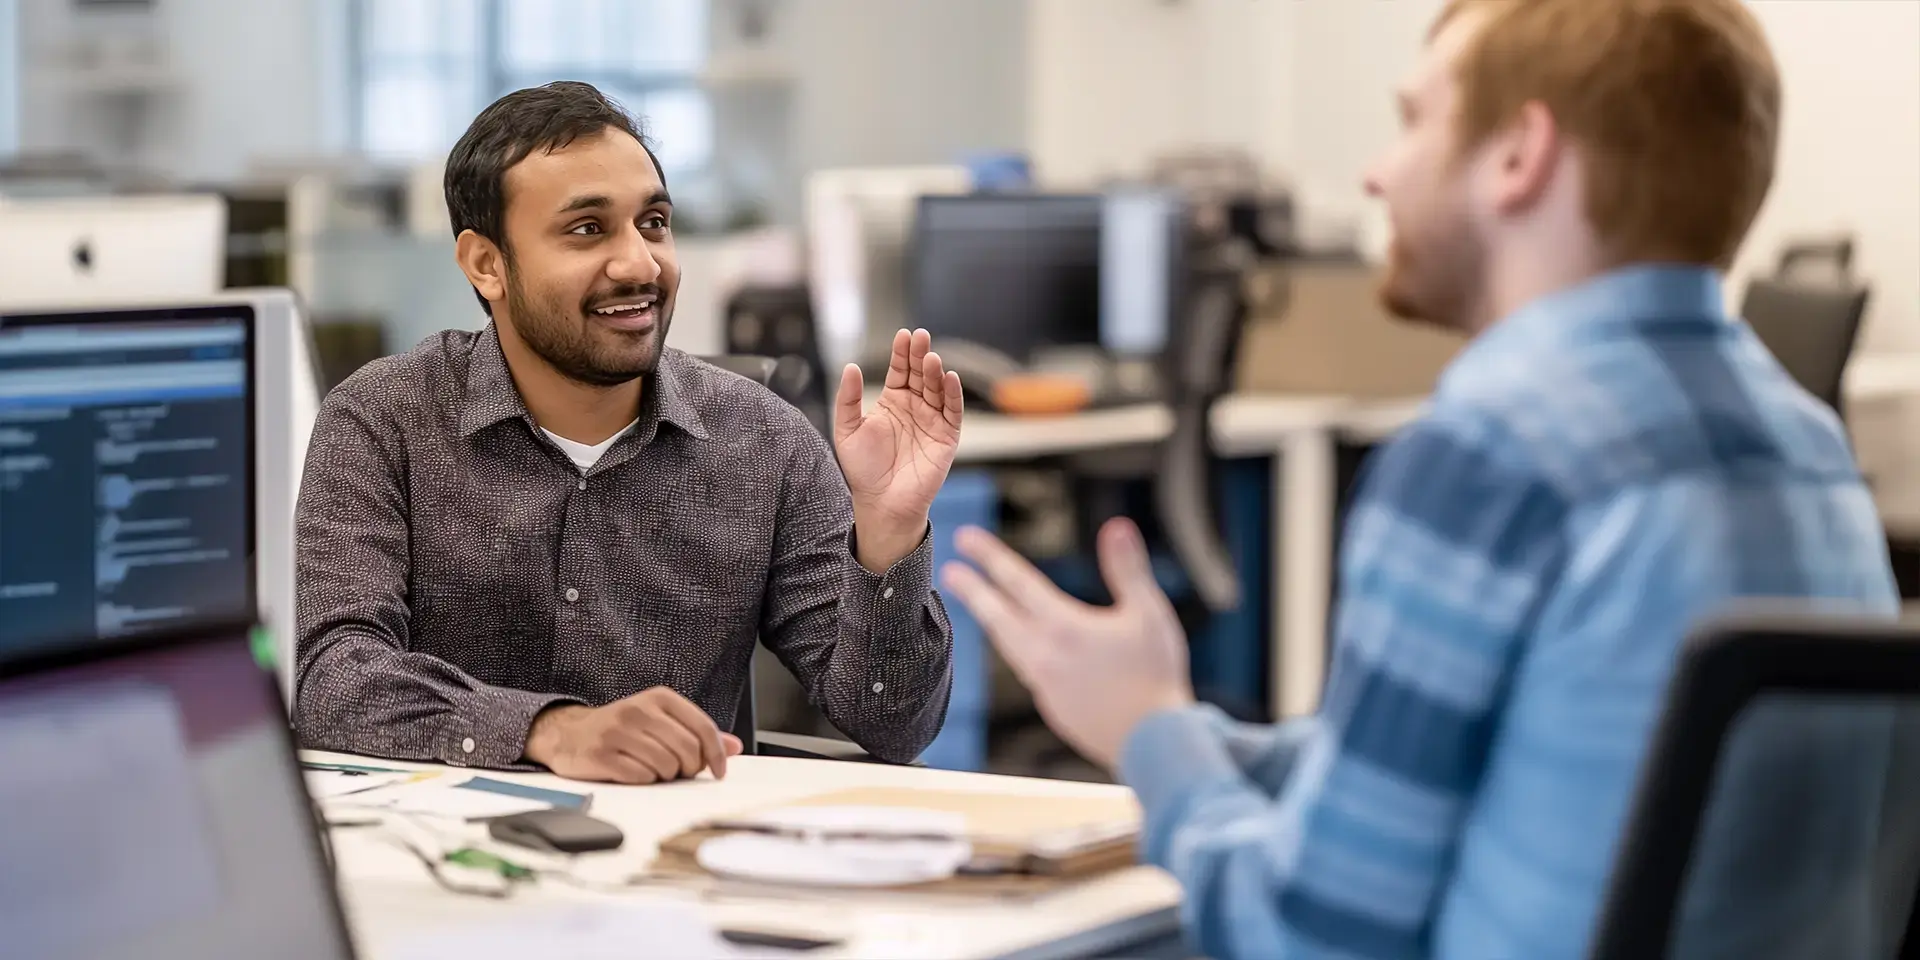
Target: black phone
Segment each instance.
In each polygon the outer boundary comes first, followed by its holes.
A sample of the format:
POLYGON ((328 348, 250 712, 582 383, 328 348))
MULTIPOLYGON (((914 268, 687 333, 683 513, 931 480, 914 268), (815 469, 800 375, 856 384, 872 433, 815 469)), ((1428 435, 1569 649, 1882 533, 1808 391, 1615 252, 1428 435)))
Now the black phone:
POLYGON ((573 854, 618 849, 624 841, 624 836, 617 826, 573 809, 551 808, 496 818, 489 821, 489 835, 500 842, 538 850, 573 854))

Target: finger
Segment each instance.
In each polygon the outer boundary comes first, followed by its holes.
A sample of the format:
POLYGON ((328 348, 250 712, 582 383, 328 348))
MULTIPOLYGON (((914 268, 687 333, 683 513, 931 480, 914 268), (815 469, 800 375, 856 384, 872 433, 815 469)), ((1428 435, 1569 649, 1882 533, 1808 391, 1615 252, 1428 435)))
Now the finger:
POLYGON ((637 734, 630 754, 635 756, 658 774, 661 782, 673 781, 680 778, 680 761, 669 746, 660 740, 657 730, 648 730, 637 734))
POLYGON ((594 762, 599 768, 600 775, 608 781, 622 784, 641 785, 655 782, 657 775, 650 767, 619 749, 609 746, 594 757, 594 762))
POLYGON ((944 379, 943 392, 944 406, 943 413, 948 423, 957 430, 962 425, 964 409, 962 385, 958 372, 946 371, 944 379))
POLYGON ((678 762, 678 775, 682 777, 694 777, 705 767, 700 741, 696 733, 685 728, 679 718, 663 711, 655 719, 654 725, 647 732, 671 751, 678 762))
POLYGON ((937 353, 930 352, 924 357, 922 374, 924 387, 921 396, 933 410, 939 411, 944 409, 945 372, 941 359, 937 353))
POLYGON ((1126 518, 1114 518, 1106 523, 1099 532, 1097 546, 1100 570, 1109 592, 1118 606, 1156 605, 1166 602, 1165 594, 1159 586, 1153 572, 1149 553, 1138 527, 1126 518))
POLYGON ((724 753, 729 757, 740 755, 744 750, 744 744, 739 738, 729 733, 721 733, 721 739, 724 753))
POLYGON ((1039 616, 1055 616, 1070 612, 1072 601, 1032 564, 992 535, 976 527, 963 527, 956 533, 955 544, 961 554, 974 563, 999 591, 1020 608, 1039 616))
POLYGON ((896 332, 893 342, 885 385, 888 389, 905 388, 908 384, 910 356, 910 344, 911 336, 908 330, 903 329, 896 332))
POLYGON ((1005 596, 975 570, 961 563, 948 563, 942 570, 943 587, 974 616, 1007 663, 1023 681, 1029 683, 1036 659, 1041 656, 1044 642, 1033 628, 1026 614, 1014 607, 1005 596))
POLYGON ((843 370, 836 396, 834 417, 836 442, 843 440, 861 425, 864 418, 863 405, 863 376, 857 365, 848 364, 843 370))
POLYGON ((925 358, 930 348, 930 335, 924 328, 913 331, 909 339, 910 354, 908 361, 908 376, 906 387, 911 394, 922 395, 924 388, 924 370, 925 358))
POLYGON ((699 766, 695 767, 695 773, 702 768, 711 768, 717 780, 725 777, 727 755, 720 740, 720 733, 712 718, 696 705, 676 693, 671 697, 662 698, 661 705, 670 712, 679 725, 696 738, 699 750, 699 766))

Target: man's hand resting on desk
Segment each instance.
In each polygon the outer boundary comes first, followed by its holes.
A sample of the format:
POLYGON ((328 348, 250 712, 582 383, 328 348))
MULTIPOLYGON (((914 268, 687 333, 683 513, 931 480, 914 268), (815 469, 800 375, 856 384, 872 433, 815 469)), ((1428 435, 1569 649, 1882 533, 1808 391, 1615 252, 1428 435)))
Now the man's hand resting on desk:
POLYGON ((696 776, 701 770, 710 768, 717 779, 725 776, 727 758, 742 752, 740 739, 719 731, 710 717, 696 705, 668 687, 656 687, 596 709, 573 704, 553 707, 541 712, 532 723, 525 750, 526 758, 566 778, 632 784, 648 784, 696 776))

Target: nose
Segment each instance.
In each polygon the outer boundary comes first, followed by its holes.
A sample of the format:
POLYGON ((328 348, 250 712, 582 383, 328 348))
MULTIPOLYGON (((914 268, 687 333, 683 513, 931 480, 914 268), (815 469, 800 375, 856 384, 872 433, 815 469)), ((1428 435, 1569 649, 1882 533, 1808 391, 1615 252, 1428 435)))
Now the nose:
POLYGON ((663 271, 661 265, 654 255, 651 243, 636 227, 630 225, 623 231, 623 241, 607 265, 606 271, 609 279, 619 283, 643 284, 655 282, 663 271))

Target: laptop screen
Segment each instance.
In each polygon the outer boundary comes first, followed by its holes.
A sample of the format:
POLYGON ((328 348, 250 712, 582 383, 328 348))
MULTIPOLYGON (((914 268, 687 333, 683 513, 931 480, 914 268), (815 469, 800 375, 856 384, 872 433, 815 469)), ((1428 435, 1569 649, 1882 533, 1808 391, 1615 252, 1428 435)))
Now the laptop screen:
POLYGON ((226 957, 332 960, 350 955, 271 674, 256 663, 244 628, 160 647, 86 657, 85 662, 9 677, 0 665, 0 893, 0 953, 29 958, 141 957, 150 960, 226 957))
POLYGON ((0 652, 17 652, 69 637, 122 635, 196 622, 252 616, 251 306, 239 305, 181 310, 0 317, 0 652))

